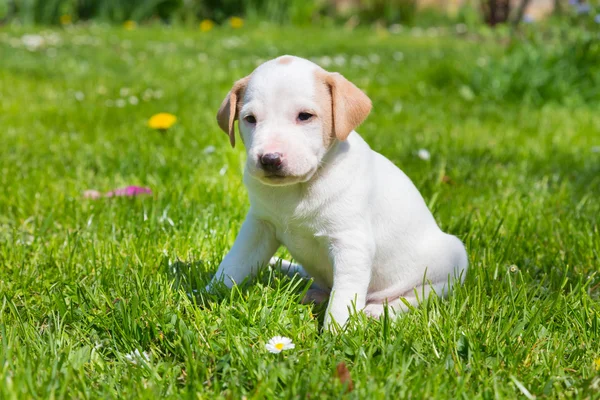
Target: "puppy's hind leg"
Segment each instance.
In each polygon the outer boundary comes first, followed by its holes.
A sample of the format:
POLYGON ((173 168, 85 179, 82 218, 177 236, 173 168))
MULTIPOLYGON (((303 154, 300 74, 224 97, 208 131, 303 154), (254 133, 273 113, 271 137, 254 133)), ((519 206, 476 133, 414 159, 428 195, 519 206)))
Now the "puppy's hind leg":
MULTIPOLYGON (((301 265, 276 257, 272 257, 269 264, 274 267, 278 267, 283 272, 290 277, 299 276, 305 279, 310 279, 310 276, 301 265)), ((322 288, 314 283, 313 283, 301 301, 303 305, 311 303, 320 304, 327 301, 330 296, 330 290, 322 288)))
POLYGON ((276 257, 272 257, 270 260, 269 265, 278 268, 285 274, 290 277, 297 275, 308 280, 310 276, 304 269, 300 264, 297 264, 281 258, 276 257))
POLYGON ((305 295, 301 301, 302 304, 311 304, 309 303, 319 304, 327 302, 329 298, 331 293, 329 290, 323 289, 313 284, 309 290, 307 291, 305 295))
MULTIPOLYGON (((434 282, 423 282, 412 290, 405 292, 396 298, 392 297, 388 299, 387 305, 390 313, 397 314, 408 311, 409 307, 405 303, 402 298, 412 306, 416 307, 422 302, 428 300, 431 291, 441 297, 446 297, 455 285, 459 285, 464 281, 468 265, 468 257, 464 245, 457 237, 448 234, 444 234, 432 242, 428 242, 428 247, 424 250, 425 254, 430 254, 431 258, 427 261, 427 265, 437 265, 435 276, 437 277, 434 282), (446 279, 440 278, 446 275, 446 279)), ((364 309, 365 314, 375 317, 383 315, 386 306, 385 302, 369 302, 364 309)))

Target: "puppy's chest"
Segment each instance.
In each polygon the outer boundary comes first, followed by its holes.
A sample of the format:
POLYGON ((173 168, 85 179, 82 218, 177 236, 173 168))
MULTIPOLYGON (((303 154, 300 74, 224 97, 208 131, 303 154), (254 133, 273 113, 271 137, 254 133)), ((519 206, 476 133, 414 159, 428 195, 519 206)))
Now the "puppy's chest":
POLYGON ((286 247, 295 260, 303 266, 306 271, 321 285, 331 287, 333 279, 333 269, 329 255, 329 249, 331 240, 330 233, 336 229, 335 219, 323 199, 318 196, 304 196, 290 189, 290 192, 279 193, 271 195, 261 193, 256 196, 250 195, 253 212, 257 218, 270 223, 274 228, 276 237, 281 244, 286 247))
POLYGON ((318 247, 327 247, 327 239, 319 234, 316 230, 306 226, 287 223, 280 223, 274 222, 276 238, 291 251, 313 251, 318 247))
POLYGON ((281 226, 275 226, 276 236, 281 243, 285 246, 296 261, 301 264, 306 271, 315 279, 315 281, 323 286, 331 287, 333 279, 333 270, 329 255, 329 242, 328 237, 317 230, 301 226, 287 225, 287 227, 281 226))
POLYGON ((333 279, 333 270, 329 255, 329 249, 330 239, 327 233, 327 225, 318 214, 312 215, 300 214, 291 212, 287 213, 281 213, 266 213, 260 216, 274 227, 276 236, 279 242, 286 247, 295 260, 303 266, 306 271, 321 285, 331 287, 333 279))

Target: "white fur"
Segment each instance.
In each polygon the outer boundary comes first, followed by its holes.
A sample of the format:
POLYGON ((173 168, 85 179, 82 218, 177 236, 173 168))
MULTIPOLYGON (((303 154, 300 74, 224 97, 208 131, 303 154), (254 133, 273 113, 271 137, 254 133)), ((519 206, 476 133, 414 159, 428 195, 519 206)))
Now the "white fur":
POLYGON ((316 111, 319 107, 318 102, 314 95, 315 84, 313 71, 316 65, 304 59, 297 59, 287 65, 279 65, 275 60, 261 65, 254 72, 246 90, 243 106, 239 114, 239 126, 248 156, 246 168, 247 175, 251 175, 268 185, 292 184, 309 180, 316 171, 319 163, 327 151, 323 146, 322 127, 318 124, 297 124, 296 117, 299 111, 316 111), (258 155, 271 152, 282 152, 288 161, 286 168, 289 178, 279 179, 275 182, 270 179, 263 179, 265 174, 259 166, 258 155), (254 127, 243 119, 251 113, 258 120, 254 127))
POLYGON ((293 62, 284 64, 273 60, 258 67, 251 76, 239 115, 239 126, 248 156, 244 179, 249 195, 250 209, 232 249, 223 260, 211 284, 221 280, 229 287, 240 282, 267 264, 279 246, 283 244, 320 287, 332 291, 324 326, 330 329, 332 320, 343 326, 353 308, 375 316, 381 315, 386 303, 397 312, 405 309, 400 297, 415 305, 432 290, 443 296, 449 291, 448 283, 463 280, 469 262, 461 240, 440 230, 419 192, 408 177, 385 157, 372 150, 354 130, 345 141, 334 140, 329 149, 323 145, 323 124, 319 117, 323 113, 315 96, 315 70, 321 68, 306 60, 294 57, 293 62), (283 153, 285 177, 269 178, 260 167, 259 156, 268 152, 283 153), (318 117, 309 123, 299 123, 295 116, 305 110, 312 110, 318 117), (251 113, 256 117, 257 124, 249 124, 243 119, 251 113))

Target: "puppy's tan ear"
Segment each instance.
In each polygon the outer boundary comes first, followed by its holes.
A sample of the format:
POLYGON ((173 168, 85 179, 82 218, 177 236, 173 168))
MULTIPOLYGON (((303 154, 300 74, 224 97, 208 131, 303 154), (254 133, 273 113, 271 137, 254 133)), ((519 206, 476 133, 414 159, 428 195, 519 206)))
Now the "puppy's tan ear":
POLYGON ((244 91, 249 83, 250 76, 247 76, 235 82, 232 88, 223 101, 217 113, 217 120, 220 127, 225 133, 229 135, 230 142, 232 147, 235 147, 235 127, 234 129, 235 120, 238 119, 238 113, 241 106, 240 100, 243 96, 244 91))
POLYGON ((326 73, 325 80, 330 87, 332 99, 333 130, 338 140, 346 140, 349 134, 361 124, 369 114, 372 106, 371 101, 368 96, 339 73, 326 73))

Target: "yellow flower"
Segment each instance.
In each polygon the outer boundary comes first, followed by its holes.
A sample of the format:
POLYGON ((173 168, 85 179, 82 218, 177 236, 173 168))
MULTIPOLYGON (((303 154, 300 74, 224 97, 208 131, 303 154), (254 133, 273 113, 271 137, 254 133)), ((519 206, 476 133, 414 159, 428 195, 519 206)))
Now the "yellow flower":
POLYGON ((207 32, 214 28, 215 23, 211 20, 209 19, 205 19, 201 21, 200 26, 199 24, 200 31, 205 32, 207 32))
POLYGON ((68 25, 72 23, 72 19, 71 15, 65 14, 63 15, 61 15, 59 19, 61 24, 64 25, 68 25))
POLYGON ((127 30, 133 30, 137 27, 137 23, 135 21, 131 20, 128 20, 124 22, 123 27, 127 30))
POLYGON ((244 23, 244 21, 242 18, 238 17, 231 17, 229 22, 232 28, 237 29, 243 27, 244 23))
POLYGON ((162 130, 166 130, 173 126, 177 120, 176 116, 172 114, 168 113, 159 113, 154 115, 150 118, 148 122, 148 126, 153 129, 162 130))
POLYGON ((600 371, 600 358, 596 359, 595 358, 594 363, 595 369, 598 371, 600 371))

